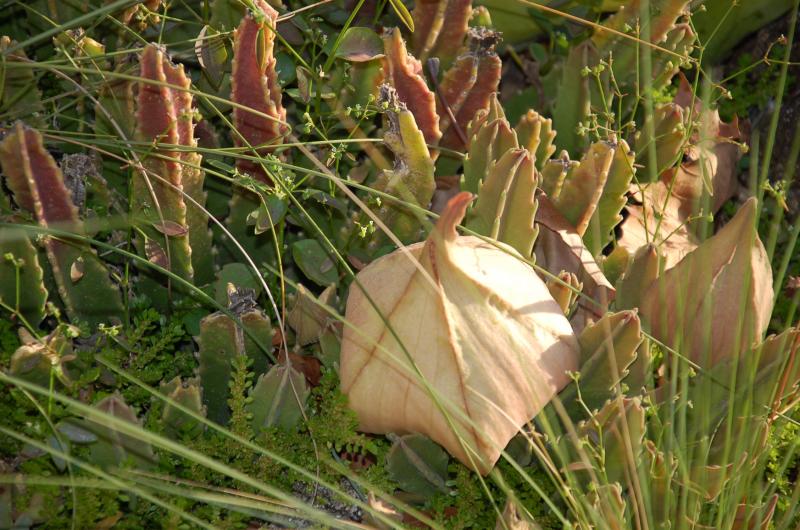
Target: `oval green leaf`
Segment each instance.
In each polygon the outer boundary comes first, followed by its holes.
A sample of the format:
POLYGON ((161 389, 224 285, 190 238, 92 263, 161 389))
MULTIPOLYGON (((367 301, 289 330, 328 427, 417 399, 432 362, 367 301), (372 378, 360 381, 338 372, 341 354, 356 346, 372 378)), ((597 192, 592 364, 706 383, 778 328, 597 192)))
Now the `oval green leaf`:
POLYGON ((336 51, 335 56, 352 62, 364 62, 383 57, 384 46, 382 40, 373 30, 363 27, 352 27, 347 30, 342 38, 336 51))
POLYGON ((295 263, 307 277, 322 287, 338 282, 338 272, 334 262, 319 242, 312 239, 297 241, 292 247, 292 252, 295 263))

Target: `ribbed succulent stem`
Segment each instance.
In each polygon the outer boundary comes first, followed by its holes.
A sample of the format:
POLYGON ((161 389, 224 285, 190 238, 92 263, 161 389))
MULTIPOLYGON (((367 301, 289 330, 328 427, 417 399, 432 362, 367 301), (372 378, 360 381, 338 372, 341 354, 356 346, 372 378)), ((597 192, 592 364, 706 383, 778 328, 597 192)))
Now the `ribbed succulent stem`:
POLYGON ((424 136, 425 141, 429 144, 435 145, 441 137, 440 122, 440 116, 437 112, 437 106, 434 94, 428 87, 423 74, 421 63, 408 52, 399 30, 395 28, 387 32, 383 37, 385 53, 383 64, 385 82, 395 89, 397 99, 407 107, 424 136))
POLYGON ((29 233, 22 229, 11 227, 2 227, 0 231, 0 279, 0 301, 7 306, 18 312, 33 326, 38 325, 44 317, 48 293, 44 283, 44 272, 36 249, 29 237, 29 233))
POLYGON ((302 419, 302 415, 310 390, 303 374, 289 365, 275 365, 265 374, 261 375, 249 395, 251 400, 246 409, 252 414, 252 426, 257 434, 260 430, 276 426, 286 429, 292 428, 302 419))
POLYGON ((597 50, 591 41, 586 41, 571 48, 568 56, 563 65, 559 87, 559 95, 554 104, 552 120, 553 126, 559 135, 559 147, 574 155, 588 142, 579 133, 579 125, 586 121, 591 111, 592 99, 592 88, 590 84, 592 80, 589 75, 585 75, 584 68, 595 66, 599 60, 597 50))
MULTIPOLYGON (((200 416, 205 416, 205 409, 202 404, 202 389, 198 378, 192 378, 184 381, 178 376, 169 382, 161 384, 161 393, 200 416)), ((188 438, 196 436, 202 433, 205 426, 196 419, 169 403, 165 403, 162 413, 162 421, 167 435, 174 439, 188 438)))
MULTIPOLYGON (((33 215, 41 228, 62 230, 80 235, 85 235, 83 223, 78 216, 78 212, 64 183, 63 174, 45 148, 40 134, 17 123, 12 133, 8 135, 0 145, 0 164, 7 178, 7 184, 19 206, 33 215)), ((43 243, 58 291, 70 318, 86 321, 92 327, 115 318, 121 319, 123 312, 119 289, 110 281, 108 271, 93 249, 85 242, 51 236, 45 236, 43 243)))
POLYGON ((132 180, 132 212, 140 233, 136 243, 140 253, 152 260, 154 244, 160 248, 166 257, 166 268, 190 282, 193 278, 192 253, 188 235, 187 208, 182 193, 184 189, 181 156, 176 148, 163 145, 178 146, 181 138, 177 108, 178 90, 169 87, 168 72, 171 77, 178 75, 171 72, 174 67, 161 49, 155 45, 147 45, 141 56, 140 80, 137 101, 137 117, 136 138, 140 141, 152 143, 152 148, 142 159, 143 171, 135 171, 132 180))
MULTIPOLYGON (((276 146, 282 143, 285 135, 289 130, 286 120, 286 113, 281 101, 282 95, 278 80, 274 50, 275 31, 278 14, 265 0, 255 0, 254 5, 258 9, 254 12, 247 11, 235 30, 231 82, 231 99, 236 105, 233 110, 233 121, 234 129, 231 133, 235 146, 244 148, 247 155, 267 155, 276 146)), ((273 242, 269 233, 257 235, 248 223, 249 214, 263 205, 257 194, 237 185, 233 190, 227 222, 228 230, 257 263, 270 260, 273 242)), ((264 183, 270 183, 271 179, 258 160, 238 158, 236 162, 236 169, 264 183)), ((226 241, 225 252, 235 260, 243 259, 231 241, 226 241)))
POLYGON ((0 113, 5 120, 24 119, 31 125, 36 126, 42 125, 42 113, 44 109, 41 100, 41 95, 38 89, 33 69, 23 68, 7 68, 5 63, 26 62, 28 59, 23 50, 16 51, 10 54, 5 51, 14 43, 8 36, 1 36, 0 41, 0 82, 0 113))
POLYGON ((525 114, 521 116, 515 128, 520 146, 529 150, 535 157, 537 169, 542 170, 544 166, 556 150, 554 143, 556 132, 553 128, 551 119, 545 118, 533 110, 528 110, 525 114))
POLYGON ((616 149, 613 144, 606 142, 598 142, 591 145, 577 166, 573 167, 567 175, 562 189, 558 196, 553 202, 568 221, 572 223, 579 235, 584 235, 599 203, 613 162, 616 149))
MULTIPOLYGON (((435 189, 434 164, 427 146, 424 134, 418 126, 413 113, 399 100, 396 90, 385 84, 381 89, 381 100, 389 104, 385 114, 387 121, 384 137, 385 144, 395 155, 394 169, 382 171, 374 184, 374 188, 418 207, 426 208, 430 202, 435 189)), ((389 227, 402 242, 408 243, 419 240, 424 218, 418 213, 397 202, 384 200, 375 211, 376 215, 389 227)), ((369 246, 373 249, 386 240, 384 234, 371 239, 369 246)))
POLYGON ((529 151, 517 148, 509 150, 495 163, 491 165, 482 186, 467 226, 478 233, 490 236, 513 247, 525 258, 531 258, 534 243, 538 230, 534 222, 537 206, 535 194, 538 181, 538 174, 535 168, 533 158, 529 151))
POLYGON ((472 13, 472 0, 423 0, 416 3, 412 14, 415 28, 412 41, 414 54, 424 63, 429 57, 435 57, 439 59, 441 68, 445 69, 450 66, 461 48, 469 26, 469 20, 472 13))
POLYGON ((262 344, 270 344, 272 336, 272 329, 268 318, 257 308, 249 308, 238 315, 247 332, 226 314, 219 312, 204 318, 200 325, 201 331, 198 341, 200 346, 199 355, 199 375, 202 388, 202 395, 209 419, 223 425, 227 424, 230 414, 228 403, 229 390, 232 374, 232 362, 239 357, 249 357, 251 370, 257 376, 264 373, 267 363, 266 356, 256 344, 254 337, 262 344))
POLYGON ((477 195, 481 187, 482 182, 488 177, 493 166, 506 152, 519 147, 517 136, 507 120, 495 93, 490 98, 488 107, 479 111, 469 124, 467 130, 469 145, 463 168, 464 177, 462 189, 477 195))
POLYGON ((494 49, 500 37, 496 32, 483 28, 471 28, 468 33, 467 50, 460 55, 450 69, 445 73, 440 85, 439 98, 437 98, 437 110, 441 118, 440 125, 442 133, 440 145, 463 152, 466 147, 463 137, 469 123, 480 110, 489 108, 491 96, 497 91, 500 79, 502 64, 494 49), (450 118, 451 112, 455 121, 450 118))
POLYGON ((602 251, 608 243, 612 241, 614 228, 623 220, 621 212, 627 202, 627 194, 635 172, 634 163, 635 157, 625 140, 618 140, 610 137, 609 141, 614 147, 614 155, 596 208, 584 234, 584 240, 587 247, 594 256, 600 256, 602 251))
POLYGON ((171 89, 178 139, 178 144, 181 148, 178 152, 181 183, 183 190, 192 201, 185 199, 189 244, 191 248, 191 258, 194 280, 197 285, 203 285, 211 282, 214 278, 211 233, 208 227, 209 219, 203 208, 206 201, 206 194, 203 189, 205 174, 201 167, 202 155, 194 150, 197 146, 197 140, 194 135, 194 127, 193 116, 194 112, 193 97, 190 92, 191 80, 186 76, 183 65, 176 66, 166 61, 164 70, 166 82, 177 87, 171 89))
MULTIPOLYGON (((274 52, 275 31, 278 14, 265 0, 255 0, 256 12, 247 12, 235 31, 233 61, 231 81, 231 99, 236 105, 233 110, 233 123, 236 130, 231 132, 236 147, 254 148, 279 145, 288 130, 286 123, 286 112, 281 103, 281 92, 278 82, 274 52)), ((238 169, 264 182, 271 180, 258 163, 252 160, 238 159, 236 164, 238 169)), ((267 153, 268 149, 255 149, 258 154, 267 153)))

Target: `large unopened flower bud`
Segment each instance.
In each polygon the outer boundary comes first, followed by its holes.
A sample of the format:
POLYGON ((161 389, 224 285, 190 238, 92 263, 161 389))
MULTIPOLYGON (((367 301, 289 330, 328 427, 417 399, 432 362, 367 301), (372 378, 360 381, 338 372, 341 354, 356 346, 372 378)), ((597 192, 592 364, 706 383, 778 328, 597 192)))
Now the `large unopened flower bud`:
POLYGON ((473 236, 458 236, 456 229, 472 196, 465 192, 451 199, 428 239, 380 258, 361 271, 350 289, 346 313, 347 321, 341 351, 341 383, 363 431, 377 433, 422 433, 435 440, 466 465, 484 474, 491 469, 508 441, 570 380, 567 371, 577 369, 578 346, 569 322, 541 279, 516 251, 505 245, 496 246, 473 236))

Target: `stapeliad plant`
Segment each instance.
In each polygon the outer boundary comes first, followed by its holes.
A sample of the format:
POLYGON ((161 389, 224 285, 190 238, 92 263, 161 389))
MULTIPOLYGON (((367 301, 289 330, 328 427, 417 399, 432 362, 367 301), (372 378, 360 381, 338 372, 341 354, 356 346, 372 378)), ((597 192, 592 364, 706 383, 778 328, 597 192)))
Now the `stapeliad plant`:
POLYGON ((741 8, 769 19, 788 12, 790 32, 768 59, 778 71, 773 113, 779 114, 789 76, 798 1, 738 7, 707 0, 507 2, 456 0, 299 2, 294 0, 96 1, 44 2, 0 2, 0 425, 0 528, 703 528, 794 528, 798 525, 797 444, 800 331, 794 321, 799 298, 784 289, 797 283, 795 206, 787 196, 793 174, 770 174, 779 121, 772 119, 764 136, 744 118, 718 112, 719 102, 747 69, 724 78, 714 67, 744 35, 729 25, 741 8))

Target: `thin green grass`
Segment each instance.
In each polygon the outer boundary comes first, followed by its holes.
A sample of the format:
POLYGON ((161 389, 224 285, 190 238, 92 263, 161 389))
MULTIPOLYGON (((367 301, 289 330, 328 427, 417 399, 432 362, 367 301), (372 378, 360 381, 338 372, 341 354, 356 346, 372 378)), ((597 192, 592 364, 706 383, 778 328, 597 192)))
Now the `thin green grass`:
MULTIPOLYGON (((82 415, 105 422, 121 432, 229 477, 234 487, 224 492, 205 491, 203 487, 125 472, 105 472, 81 459, 6 427, 2 427, 3 434, 65 460, 100 480, 70 476, 68 481, 28 474, 23 480, 32 485, 67 487, 74 492, 74 488, 109 488, 132 492, 200 527, 214 527, 164 499, 177 499, 222 507, 264 520, 283 515, 291 515, 333 527, 357 527, 361 525, 332 518, 322 510, 306 505, 291 495, 244 471, 236 469, 176 442, 102 413, 51 388, 46 389, 1 373, 0 379, 8 385, 59 403, 82 415), (260 497, 236 489, 241 485, 259 493, 260 497)), ((630 426, 623 420, 622 429, 625 434, 625 455, 629 468, 638 472, 627 477, 628 513, 625 522, 632 528, 656 528, 652 513, 660 508, 674 513, 676 528, 696 527, 695 520, 710 508, 689 483, 692 468, 705 463, 709 440, 694 448, 690 443, 689 411, 706 418, 714 415, 709 402, 689 400, 689 386, 698 376, 706 387, 723 385, 728 392, 728 403, 734 402, 743 387, 733 371, 731 380, 720 382, 695 363, 680 354, 680 349, 659 344, 662 353, 669 356, 668 412, 659 433, 648 433, 648 437, 678 466, 677 483, 667 485, 677 490, 676 498, 660 495, 651 482, 648 467, 638 461, 630 440, 630 426)), ((329 179, 331 194, 339 192, 361 210, 398 246, 403 246, 391 231, 353 190, 389 201, 397 201, 421 216, 436 218, 430 212, 359 183, 347 179, 333 170, 312 150, 322 147, 352 146, 379 139, 336 138, 336 114, 321 112, 322 100, 317 96, 313 108, 306 109, 319 117, 321 139, 290 137, 290 141, 275 147, 275 151, 301 153, 306 161, 291 163, 279 160, 264 161, 259 153, 263 146, 248 146, 244 148, 197 148, 201 154, 224 156, 226 160, 252 160, 260 162, 272 178, 276 189, 290 201, 291 208, 311 237, 319 240, 346 277, 358 281, 345 255, 340 252, 336 242, 317 221, 304 203, 303 192, 313 179, 329 179), (286 182, 286 172, 304 175, 300 181, 286 182)), ((565 468, 572 458, 558 447, 549 447, 528 435, 528 439, 551 483, 540 484, 529 469, 519 465, 512 456, 504 452, 503 457, 515 474, 535 491, 539 499, 565 526, 573 519, 580 528, 610 528, 614 527, 584 493, 582 477, 565 468), (559 498, 553 499, 548 496, 554 488, 559 498)), ((156 399, 175 407, 225 437, 229 442, 259 453, 304 476, 308 481, 344 495, 339 486, 324 480, 314 471, 297 466, 279 454, 267 450, 256 442, 217 425, 165 396, 123 368, 99 356, 99 363, 156 399)), ((86 59, 69 57, 57 60, 5 63, 6 69, 33 69, 37 74, 48 73, 70 82, 94 104, 100 103, 71 76, 98 77, 104 82, 113 79, 140 82, 136 75, 101 69, 95 61, 137 50, 132 48, 92 59, 92 65, 79 66, 86 59)), ((753 469, 731 473, 729 485, 713 507, 713 521, 717 528, 732 528, 741 497, 754 497, 764 502, 775 492, 775 487, 760 481, 763 462, 753 469)), ((284 323, 287 286, 295 288, 296 283, 285 270, 284 249, 276 234, 273 243, 278 260, 276 269, 257 263, 235 242, 248 266, 259 280, 281 329, 285 350, 289 351, 284 323), (265 270, 280 286, 280 293, 274 293, 264 275, 265 270)), ((135 254, 128 238, 127 247, 122 248, 91 238, 83 238, 97 248, 120 256, 136 268, 147 267, 167 277, 174 288, 184 290, 210 311, 221 311, 238 321, 236 316, 201 289, 163 268, 135 254)), ((113 138, 102 138, 82 130, 91 128, 89 122, 77 117, 74 124, 79 130, 46 129, 47 138, 55 144, 77 146, 110 158, 118 157, 110 149, 120 146, 113 138)), ((568 416, 556 398, 555 404, 567 433, 561 432, 562 425, 551 424, 545 417, 540 427, 551 441, 567 436, 573 440, 582 461, 592 471, 594 487, 606 486, 605 469, 593 469, 595 460, 582 445, 568 416)), ((638 39, 633 39, 640 53, 641 71, 637 73, 644 82, 632 108, 641 107, 649 118, 653 114, 651 54, 670 51, 648 43, 645 25, 638 39)), ((114 3, 43 32, 11 47, 9 51, 32 48, 69 28, 114 19, 108 15, 134 2, 125 1, 114 3)), ((433 528, 439 527, 439 522, 388 492, 382 492, 353 471, 340 466, 333 470, 433 528)), ((470 422, 469 418, 459 416, 445 396, 439 396, 414 363, 411 353, 403 346, 406 359, 394 359, 399 367, 413 366, 411 375, 423 385, 451 424, 470 422)), ((728 408, 724 453, 742 454, 757 446, 754 433, 734 432, 734 408, 728 408)), ((496 470, 487 480, 476 476, 489 504, 499 516, 503 509, 496 492, 511 498, 514 492, 507 487, 505 478, 496 470)), ((228 98, 195 88, 189 92, 205 105, 215 109, 216 115, 233 136, 239 134, 217 105, 227 108, 236 107, 228 98)), ((169 150, 176 148, 168 144, 151 145, 125 138, 119 129, 126 161, 141 169, 140 159, 154 147, 169 150)), ((757 187, 751 191, 758 195, 766 180, 776 139, 777 117, 770 126, 757 187)), ((793 255, 800 229, 793 227, 775 278, 776 292, 781 287, 793 255)), ((204 163, 205 174, 228 184, 243 185, 243 178, 234 172, 224 172, 204 163)), ((770 221, 768 251, 772 258, 784 212, 778 207, 770 221)), ((358 498, 353 503, 390 527, 403 526, 358 498)), ((118 217, 97 221, 97 226, 109 231, 126 228, 129 221, 122 210, 118 217)), ((785 91, 789 60, 787 51, 776 96, 778 110, 785 91)), ((306 62, 302 52, 281 41, 289 53, 316 75, 318 64, 306 62)), ((231 240, 235 240, 223 224, 217 221, 209 211, 183 193, 194 208, 201 208, 231 240)), ((46 103, 59 104, 62 97, 67 104, 56 108, 57 113, 69 112, 72 94, 54 97, 46 103)), ((712 81, 707 73, 697 67, 694 91, 712 81)), ((650 180, 655 178, 655 144, 647 147, 650 180)), ((58 231, 26 227, 33 231, 77 239, 81 237, 58 231)), ((794 516, 793 511, 784 513, 776 528, 788 528, 794 516)), ((796 442, 781 463, 780 472, 784 473, 790 465, 796 442)), ((604 124, 624 137, 625 121, 604 124)), ((566 13, 556 13, 577 22, 599 28, 597 24, 566 13)), ((158 41, 163 38, 170 15, 165 13, 158 31, 158 41)), ((274 190, 244 180, 253 191, 269 193, 274 190)), ((176 48, 180 56, 191 57, 190 51, 181 52, 181 43, 188 50, 189 41, 179 42, 176 48)), ((323 72, 330 71, 334 56, 331 52, 322 67, 323 72)), ((686 136, 687 143, 696 124, 690 115, 686 136)), ((621 404, 623 389, 617 384, 613 395, 621 404)), ((785 410, 775 419, 788 422, 791 411, 785 410)), ((751 369, 745 389, 753 387, 755 374, 751 369)), ((700 98, 705 106, 710 103, 710 94, 706 90, 700 98)), ((354 10, 343 24, 345 29, 352 23, 356 15, 354 10)), ((554 11, 538 4, 526 2, 531 7, 554 11)), ((165 182, 162 176, 151 174, 150 178, 165 182)), ((345 318, 334 312, 330 316, 341 321, 345 318)), ((142 44, 148 40, 132 31, 142 44)), ((702 49, 694 65, 702 63, 702 49)), ((529 511, 531 507, 520 504, 521 511, 529 511)), ((270 356, 270 347, 262 345, 266 354, 270 356)), ((641 9, 647 10, 648 2, 641 2, 641 9)), ((392 333, 390 322, 384 316, 384 321, 392 333)), ((30 332, 42 334, 29 324, 30 332)), ((792 177, 789 173, 784 179, 787 185, 792 177)), ((538 267, 541 274, 554 274, 538 267)), ((42 411, 42 415, 49 424, 50 418, 42 411)), ((199 26, 208 19, 194 21, 199 26)), ((659 342, 645 334, 655 345, 659 342)), ((603 446, 596 449, 602 456, 603 446)), ((335 50, 340 38, 332 45, 335 50)))

